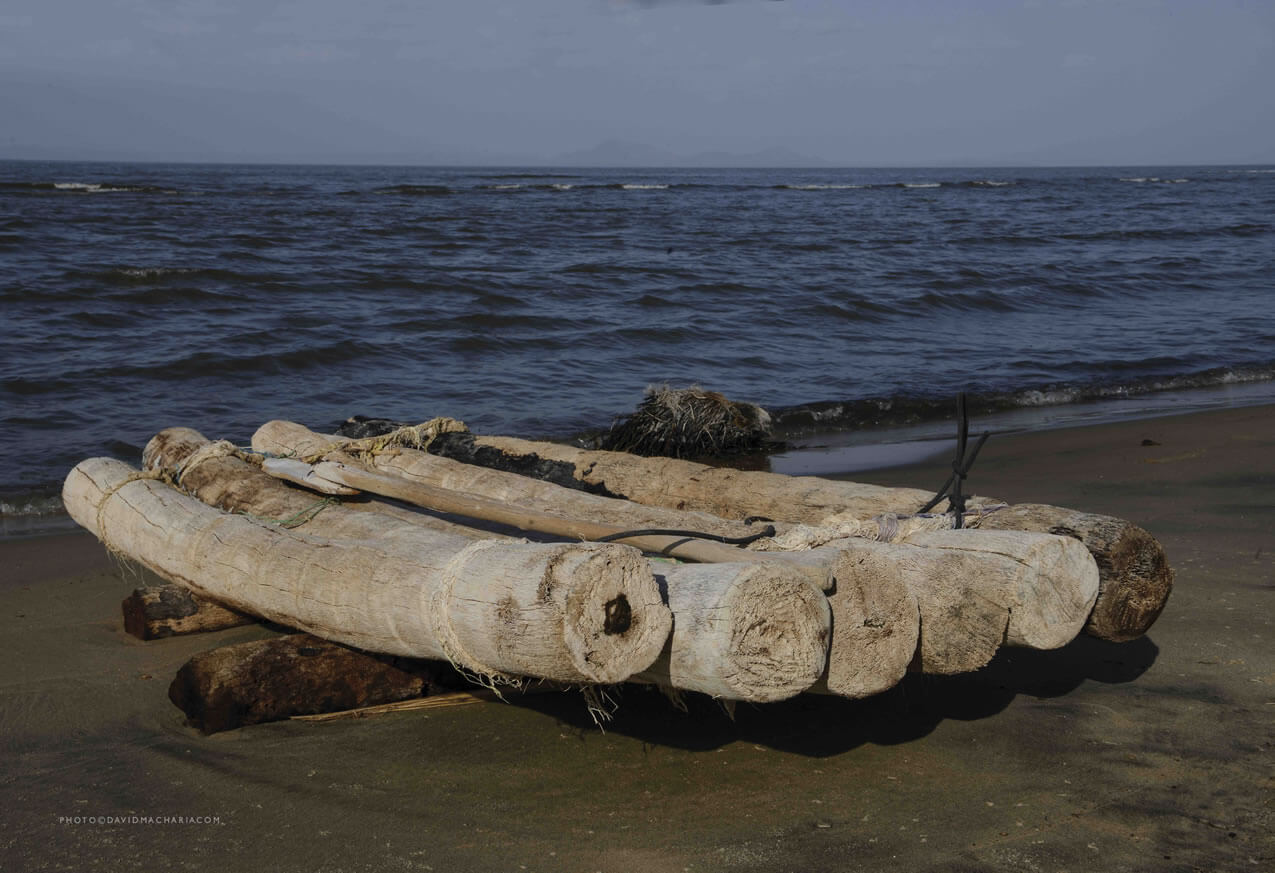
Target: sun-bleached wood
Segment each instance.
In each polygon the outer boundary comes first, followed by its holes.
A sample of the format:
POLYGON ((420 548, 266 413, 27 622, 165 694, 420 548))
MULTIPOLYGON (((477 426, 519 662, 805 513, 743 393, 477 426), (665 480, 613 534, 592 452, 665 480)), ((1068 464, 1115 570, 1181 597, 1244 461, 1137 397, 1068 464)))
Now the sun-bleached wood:
MULTIPOLYGON (((783 521, 819 525, 831 516, 868 518, 887 513, 905 515, 917 512, 931 497, 930 492, 845 481, 718 468, 676 459, 641 457, 624 453, 585 450, 560 444, 504 437, 450 434, 431 445, 430 451, 459 461, 520 471, 524 475, 543 475, 550 468, 558 481, 571 480, 581 486, 644 504, 711 513, 727 517, 758 514, 783 521)), ((1021 504, 987 514, 978 524, 984 530, 1017 530, 1066 536, 1079 540, 1092 554, 1100 571, 1100 592, 1084 632, 1111 641, 1128 641, 1144 634, 1161 612, 1172 590, 1173 576, 1160 543, 1151 534, 1127 520, 1042 504, 1021 504)), ((983 496, 970 499, 971 508, 999 502, 983 496)))
MULTIPOLYGON (((849 695, 859 687, 890 687, 914 653, 902 650, 917 609, 908 602, 908 588, 924 606, 920 608, 926 669, 946 673, 981 667, 1006 640, 1004 613, 1012 616, 1008 644, 1052 649, 1072 640, 1083 628, 1098 588, 1098 569, 1082 545, 1072 540, 1039 533, 963 530, 915 533, 913 542, 930 547, 919 550, 850 537, 807 552, 759 552, 767 559, 813 566, 826 579, 825 590, 833 590, 840 579, 845 590, 834 597, 834 613, 870 602, 877 604, 871 620, 883 620, 888 610, 892 621, 882 630, 836 618, 829 672, 861 677, 842 686, 849 695), (849 642, 838 639, 840 627, 856 627, 854 634, 889 648, 890 656, 877 671, 861 669, 849 642), (877 590, 864 593, 857 578, 865 573, 877 590), (900 567, 892 572, 886 569, 893 548, 900 567), (864 556, 860 563, 839 563, 844 555, 864 556), (945 579, 955 569, 963 574, 959 580, 945 579), (962 552, 960 556, 938 553, 944 549, 962 552)), ((404 477, 384 479, 348 467, 334 468, 319 464, 320 474, 354 487, 366 487, 437 508, 530 526, 526 503, 515 508, 471 494, 460 495, 432 486, 408 484, 404 477)), ((549 526, 534 528, 584 536, 603 535, 609 531, 575 520, 563 527, 560 519, 586 516, 596 503, 624 503, 539 482, 535 494, 545 494, 556 510, 549 526)), ((302 454, 324 452, 331 440, 288 422, 272 422, 257 431, 255 447, 302 454)), ((513 474, 487 470, 473 479, 474 488, 494 487, 499 495, 520 494, 518 481, 531 481, 513 474)), ((439 461, 414 449, 393 453, 395 476, 403 470, 431 470, 439 461)))
POLYGON ((218 510, 111 459, 90 459, 74 467, 64 483, 63 500, 72 519, 98 536, 111 549, 135 559, 162 577, 242 611, 368 651, 447 660, 466 670, 493 677, 528 676, 571 682, 617 682, 651 665, 666 642, 672 621, 647 562, 633 548, 609 544, 539 544, 478 540, 433 532, 431 549, 422 544, 410 561, 370 540, 336 541, 310 536, 218 510))
POLYGON ((662 581, 675 619, 668 647, 652 667, 635 678, 736 701, 769 702, 787 699, 805 691, 823 675, 827 661, 830 630, 830 610, 827 598, 816 587, 785 565, 688 564, 670 567, 662 581))

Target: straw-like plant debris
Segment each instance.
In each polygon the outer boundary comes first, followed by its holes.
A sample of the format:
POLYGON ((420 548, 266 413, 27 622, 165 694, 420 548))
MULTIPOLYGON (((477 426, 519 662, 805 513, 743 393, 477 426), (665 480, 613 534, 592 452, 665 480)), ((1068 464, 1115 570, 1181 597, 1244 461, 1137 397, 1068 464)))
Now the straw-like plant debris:
POLYGON ((731 401, 721 394, 695 386, 675 390, 666 385, 649 387, 644 398, 634 412, 616 421, 599 442, 604 450, 629 452, 640 455, 680 458, 696 458, 764 451, 776 447, 771 438, 771 416, 756 404, 731 401))

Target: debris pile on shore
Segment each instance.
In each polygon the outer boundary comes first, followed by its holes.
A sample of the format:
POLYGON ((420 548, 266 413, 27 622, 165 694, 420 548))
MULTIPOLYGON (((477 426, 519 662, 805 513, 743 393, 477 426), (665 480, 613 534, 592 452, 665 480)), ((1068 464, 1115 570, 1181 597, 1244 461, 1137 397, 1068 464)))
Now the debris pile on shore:
MULTIPOLYGON (((459 460, 445 457, 463 425, 443 419, 362 439, 319 434, 290 422, 268 422, 258 430, 248 451, 180 427, 160 432, 146 447, 141 471, 109 459, 85 460, 67 476, 63 497, 71 516, 115 552, 148 568, 175 588, 138 592, 125 603, 129 631, 145 637, 213 630, 256 617, 327 642, 296 638, 274 653, 236 646, 184 668, 169 694, 201 730, 219 730, 261 720, 408 700, 448 686, 444 674, 499 688, 539 679, 597 697, 598 688, 629 681, 761 704, 810 691, 862 698, 892 688, 909 669, 938 674, 966 673, 986 665, 1001 646, 1057 649, 1083 632, 1118 642, 1143 635, 1164 606, 1173 578, 1158 541, 1129 521, 1055 507, 970 498, 964 513, 919 514, 928 492, 707 466, 684 460, 468 434, 459 460), (551 469, 554 482, 507 471, 551 469)), ((732 428, 759 428, 765 413, 753 406, 732 428)))

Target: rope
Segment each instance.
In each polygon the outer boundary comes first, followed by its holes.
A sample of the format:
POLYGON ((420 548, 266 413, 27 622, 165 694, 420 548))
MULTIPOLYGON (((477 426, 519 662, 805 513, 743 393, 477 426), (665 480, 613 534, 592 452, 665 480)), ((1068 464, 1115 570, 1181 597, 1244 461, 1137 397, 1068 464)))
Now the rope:
POLYGON ((166 471, 162 470, 143 470, 133 472, 103 492, 102 496, 98 501, 95 516, 96 534, 99 540, 112 555, 122 555, 127 557, 127 553, 115 545, 110 539, 107 534, 103 517, 106 505, 111 497, 127 485, 137 481, 148 480, 170 481, 166 471))
POLYGON ((302 525, 311 520, 327 507, 340 504, 340 500, 334 497, 326 497, 303 509, 285 519, 279 519, 271 517, 255 515, 247 512, 241 512, 235 513, 253 521, 265 524, 276 525, 285 529, 293 529, 302 525))
POLYGON ((745 546, 767 537, 772 537, 776 534, 773 525, 769 525, 760 532, 749 536, 732 538, 718 535, 688 530, 668 529, 641 529, 624 531, 597 538, 593 542, 608 542, 635 537, 650 536, 670 536, 708 540, 731 545, 745 546))
POLYGON ((438 583, 426 596, 427 611, 425 618, 445 659, 468 679, 499 694, 496 683, 518 686, 521 680, 496 668, 483 664, 466 650, 452 627, 450 612, 453 590, 464 574, 466 564, 479 552, 500 544, 499 540, 477 540, 460 551, 450 560, 439 575, 438 583))
POLYGON ((962 492, 962 486, 979 452, 990 436, 989 432, 982 433, 967 459, 966 454, 968 434, 968 418, 965 392, 960 392, 957 399, 958 432, 955 456, 952 462, 952 473, 931 500, 918 511, 922 514, 927 513, 946 497, 949 503, 949 511, 953 516, 955 529, 961 529, 965 512, 966 496, 962 492))
POLYGON ((435 438, 446 433, 468 433, 468 427, 461 421, 445 417, 437 417, 421 424, 404 427, 377 437, 345 440, 326 445, 321 450, 299 457, 303 462, 314 464, 333 452, 344 452, 360 459, 366 460, 392 449, 407 448, 426 451, 435 438))

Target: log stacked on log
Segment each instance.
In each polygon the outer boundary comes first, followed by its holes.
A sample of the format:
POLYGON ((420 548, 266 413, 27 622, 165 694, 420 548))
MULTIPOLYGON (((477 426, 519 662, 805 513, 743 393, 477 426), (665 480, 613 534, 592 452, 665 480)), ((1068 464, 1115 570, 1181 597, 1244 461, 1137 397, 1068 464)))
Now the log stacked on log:
MULTIPOLYGON (((820 526, 830 517, 869 518, 883 514, 915 514, 932 496, 926 491, 713 467, 688 461, 582 449, 551 443, 449 432, 431 442, 429 452, 451 459, 553 481, 566 487, 621 497, 642 504, 711 513, 728 518, 751 514, 820 526)), ((982 529, 1034 531, 1071 537, 1081 541, 1095 558, 1100 571, 1099 598, 1086 626, 1086 633, 1112 641, 1128 641, 1144 634, 1161 612, 1172 589, 1172 573, 1159 542, 1143 529, 1126 520, 1044 505, 1018 505, 986 515, 979 523, 982 529)), ((999 501, 971 497, 970 507, 986 506, 999 501)))
MULTIPOLYGON (((1054 649, 1076 637, 1088 618, 1098 591, 1098 567, 1080 544, 1068 539, 1040 533, 936 530, 913 533, 911 543, 922 548, 850 537, 808 552, 753 554, 749 560, 791 562, 814 568, 832 595, 838 627, 865 627, 870 616, 857 614, 864 602, 895 604, 890 615, 874 609, 871 617, 889 624, 874 627, 878 660, 868 661, 855 651, 867 632, 857 630, 855 647, 839 644, 834 634, 829 687, 851 694, 861 686, 873 694, 897 682, 913 657, 919 633, 921 670, 937 673, 967 672, 987 664, 1002 643, 1054 649), (919 629, 898 628, 919 620, 919 629), (891 644, 889 657, 879 648, 891 644)), ((388 480, 368 474, 344 450, 351 442, 317 434, 290 422, 274 421, 262 426, 252 438, 255 450, 320 459, 338 456, 346 462, 336 467, 321 462, 316 468, 339 483, 374 490, 431 508, 500 519, 513 525, 565 535, 598 536, 612 531, 576 519, 602 517, 631 522, 653 522, 718 531, 732 523, 706 513, 639 507, 629 501, 587 494, 506 472, 487 470, 466 476, 466 465, 410 448, 391 448, 366 458, 368 464, 392 474, 388 480), (552 516, 532 518, 525 505, 552 507, 552 516), (470 491, 461 502, 448 487, 464 483, 470 491), (507 508, 504 501, 515 502, 519 509, 507 508), (568 520, 563 527, 550 522, 568 520)), ((740 560, 738 550, 697 548, 679 552, 698 560, 740 560)))

